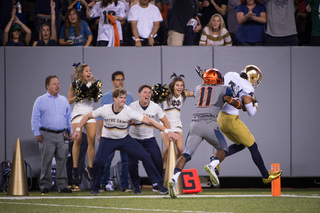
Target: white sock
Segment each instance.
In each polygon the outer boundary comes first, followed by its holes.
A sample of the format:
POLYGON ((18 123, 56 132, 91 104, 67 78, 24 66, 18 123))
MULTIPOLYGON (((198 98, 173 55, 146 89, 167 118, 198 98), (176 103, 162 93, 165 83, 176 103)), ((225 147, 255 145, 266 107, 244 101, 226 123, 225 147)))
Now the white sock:
POLYGON ((210 162, 210 164, 214 169, 220 162, 220 160, 212 160, 214 161, 210 162))
POLYGON ((177 184, 177 181, 181 173, 182 172, 177 172, 177 173, 173 175, 172 179, 174 179, 177 184))

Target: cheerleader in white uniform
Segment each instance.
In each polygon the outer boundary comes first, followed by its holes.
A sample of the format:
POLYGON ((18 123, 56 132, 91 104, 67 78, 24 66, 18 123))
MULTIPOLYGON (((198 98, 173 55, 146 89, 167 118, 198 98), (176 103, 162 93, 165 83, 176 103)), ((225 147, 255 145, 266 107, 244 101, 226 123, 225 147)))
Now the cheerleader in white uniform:
MULTIPOLYGON (((183 151, 183 144, 182 123, 180 117, 180 112, 186 97, 193 97, 193 93, 185 89, 184 80, 180 77, 175 77, 169 85, 169 94, 166 99, 163 103, 163 110, 171 126, 171 130, 179 136, 179 139, 174 142, 176 146, 177 154, 177 159, 182 155, 183 151)), ((165 166, 167 158, 169 143, 169 141, 165 134, 161 134, 163 142, 164 142, 165 148, 162 155, 163 159, 163 167, 165 170, 165 166)))
MULTIPOLYGON (((96 102, 99 100, 102 95, 101 90, 101 81, 97 80, 95 81, 91 72, 91 68, 87 64, 83 63, 82 64, 74 64, 74 69, 72 73, 72 83, 69 88, 69 92, 68 96, 69 104, 75 103, 71 114, 72 120, 72 127, 74 132, 79 125, 79 124, 82 117, 93 110, 93 101, 96 102)), ((95 154, 95 143, 96 127, 96 123, 95 119, 89 119, 85 126, 87 135, 88 146, 87 150, 88 156, 89 166, 85 168, 88 173, 90 179, 92 179, 92 174, 93 162, 95 154)), ((80 137, 76 140, 74 142, 72 150, 73 165, 72 178, 74 179, 76 187, 80 185, 80 181, 78 169, 78 164, 80 149, 82 138, 80 133, 80 137)), ((83 130, 81 128, 80 132, 83 130)))

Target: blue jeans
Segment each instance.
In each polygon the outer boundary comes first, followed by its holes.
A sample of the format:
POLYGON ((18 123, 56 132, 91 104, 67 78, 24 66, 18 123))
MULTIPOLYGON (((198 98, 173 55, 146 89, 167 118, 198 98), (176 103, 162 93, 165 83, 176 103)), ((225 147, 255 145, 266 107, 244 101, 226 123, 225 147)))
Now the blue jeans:
MULTIPOLYGON (((122 169, 120 177, 121 185, 121 187, 122 189, 130 187, 129 186, 129 176, 128 161, 128 157, 127 153, 120 151, 121 163, 121 169, 122 169)), ((110 177, 110 171, 112 160, 114 157, 114 150, 109 156, 104 168, 103 173, 101 180, 101 185, 106 185, 110 177)))

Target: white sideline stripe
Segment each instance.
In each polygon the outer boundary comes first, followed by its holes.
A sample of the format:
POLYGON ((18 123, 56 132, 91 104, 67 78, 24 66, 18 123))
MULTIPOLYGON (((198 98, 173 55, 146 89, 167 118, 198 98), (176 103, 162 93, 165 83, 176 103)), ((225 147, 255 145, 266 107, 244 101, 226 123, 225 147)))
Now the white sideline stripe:
MULTIPOLYGON (((0 202, 0 204, 6 204, 29 205, 45 206, 60 207, 70 207, 75 208, 73 207, 80 208, 101 209, 116 210, 139 211, 158 212, 178 212, 197 213, 209 213, 209 212, 205 211, 199 211, 181 210, 175 210, 157 209, 147 209, 129 208, 110 207, 86 206, 76 205, 68 205, 50 204, 31 203, 22 203, 4 202, 0 202)), ((231 213, 233 212, 211 212, 211 210, 210 213, 231 213)))
MULTIPOLYGON (((49 196, 29 197, 30 196, 20 197, 0 197, 0 200, 27 200, 48 199, 120 199, 133 198, 137 199, 142 198, 154 198, 167 199, 171 197, 167 196, 156 195, 144 196, 137 195, 133 196, 101 196, 97 195, 99 196, 55 196, 57 197, 49 196)), ((272 195, 198 195, 194 194, 192 195, 179 195, 178 198, 206 198, 210 197, 214 198, 218 198, 239 197, 272 197, 272 195)), ((311 198, 320 199, 320 196, 316 195, 311 196, 291 195, 286 195, 284 194, 279 197, 284 197, 305 198, 311 198)))

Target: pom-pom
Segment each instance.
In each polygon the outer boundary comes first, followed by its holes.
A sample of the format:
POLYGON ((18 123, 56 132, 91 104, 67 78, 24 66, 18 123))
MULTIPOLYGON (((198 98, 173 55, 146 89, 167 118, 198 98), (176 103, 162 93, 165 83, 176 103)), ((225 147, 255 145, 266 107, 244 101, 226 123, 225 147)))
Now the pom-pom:
POLYGON ((167 95, 168 97, 169 91, 166 84, 162 86, 160 83, 157 84, 152 87, 152 93, 151 100, 155 102, 156 103, 161 103, 166 100, 167 95))
POLYGON ((74 90, 76 98, 76 102, 81 102, 85 99, 92 100, 95 102, 99 102, 98 101, 102 96, 101 88, 102 84, 103 83, 99 80, 97 80, 89 87, 79 79, 71 83, 74 90))

